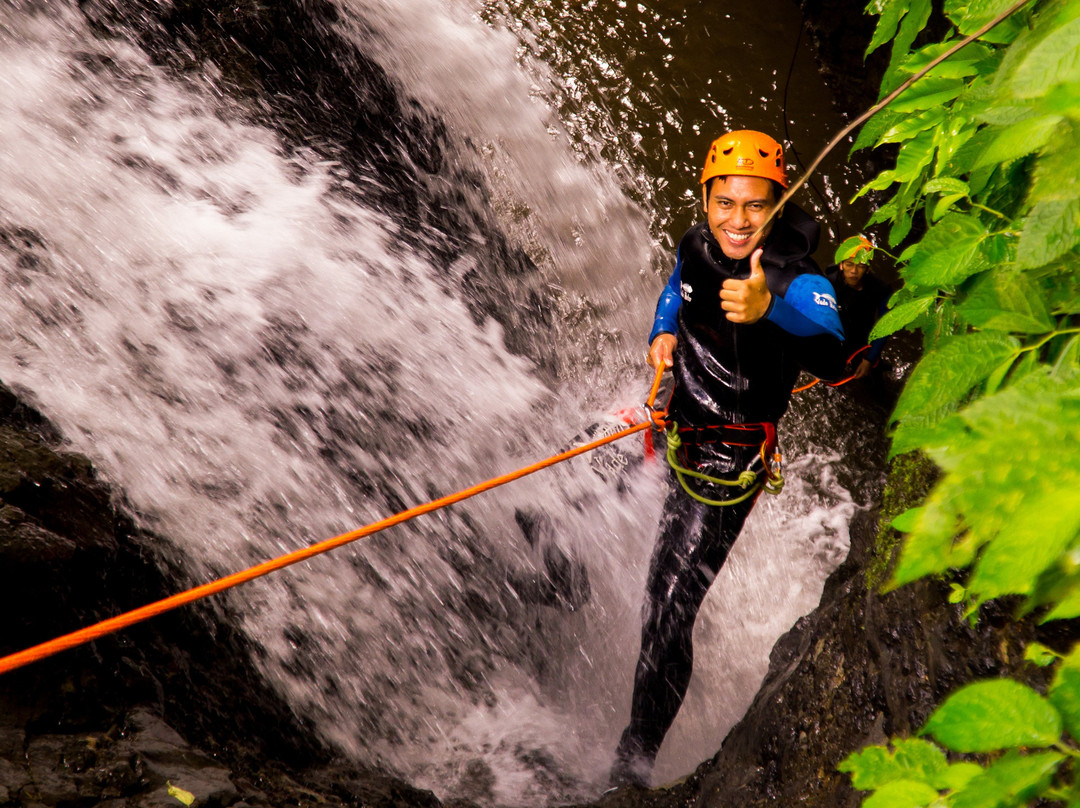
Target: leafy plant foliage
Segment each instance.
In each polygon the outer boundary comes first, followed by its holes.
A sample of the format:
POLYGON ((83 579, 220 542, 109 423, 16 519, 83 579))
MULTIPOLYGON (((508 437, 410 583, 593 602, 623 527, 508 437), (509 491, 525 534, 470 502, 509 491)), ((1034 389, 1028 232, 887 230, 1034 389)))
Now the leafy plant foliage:
MULTIPOLYGON (((918 450, 933 459, 943 473, 923 503, 894 519, 893 526, 907 534, 889 587, 953 570, 966 570, 965 584, 954 586, 955 601, 966 601, 972 615, 985 600, 1016 594, 1045 621, 1080 615, 1080 0, 1034 0, 917 80, 863 127, 853 149, 899 144, 895 167, 880 174, 861 191, 889 192, 868 223, 887 226, 889 249, 908 244, 897 259, 904 284, 871 334, 872 339, 905 328, 922 332, 924 352, 892 413, 892 455, 918 450)), ((1080 649, 1062 657, 1040 645, 1028 650, 1031 663, 1056 666, 1052 687, 1045 695, 1010 679, 975 682, 952 694, 930 718, 917 739, 900 739, 850 755, 841 765, 857 789, 874 792, 863 801, 866 808, 993 808, 1039 804, 1080 806, 1076 769, 1080 732, 1080 649)), ((956 44, 1008 10, 1014 0, 945 0, 943 12, 950 26, 944 41, 914 47, 933 12, 930 0, 873 0, 866 10, 880 18, 867 54, 891 42, 890 64, 882 84, 882 98, 956 44)))

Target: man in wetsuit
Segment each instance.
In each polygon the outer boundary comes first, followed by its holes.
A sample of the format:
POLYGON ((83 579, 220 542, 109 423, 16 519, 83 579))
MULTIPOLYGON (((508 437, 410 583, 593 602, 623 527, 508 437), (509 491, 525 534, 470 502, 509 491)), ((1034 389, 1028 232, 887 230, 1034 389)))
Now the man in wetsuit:
POLYGON ((869 334, 877 320, 885 313, 892 290, 869 271, 874 249, 873 244, 863 236, 859 236, 860 243, 852 256, 825 270, 826 277, 831 281, 835 291, 839 312, 845 335, 844 350, 849 360, 851 378, 856 379, 866 378, 878 364, 886 339, 882 337, 869 344, 869 334))
POLYGON ((822 379, 838 379, 843 372, 842 333, 832 288, 811 257, 819 237, 818 223, 792 203, 766 224, 787 183, 781 145, 767 135, 752 131, 736 131, 717 139, 710 148, 701 180, 706 221, 691 228, 682 238, 674 271, 659 300, 648 355, 649 365, 673 367, 674 387, 669 406, 670 443, 676 435, 678 443, 672 478, 647 579, 641 647, 635 672, 630 721, 619 741, 611 774, 612 785, 648 785, 653 762, 683 700, 692 671, 692 630, 698 609, 769 475, 764 461, 774 449, 776 423, 787 408, 790 394, 801 368, 822 379), (747 490, 729 484, 747 470, 757 473, 747 490))

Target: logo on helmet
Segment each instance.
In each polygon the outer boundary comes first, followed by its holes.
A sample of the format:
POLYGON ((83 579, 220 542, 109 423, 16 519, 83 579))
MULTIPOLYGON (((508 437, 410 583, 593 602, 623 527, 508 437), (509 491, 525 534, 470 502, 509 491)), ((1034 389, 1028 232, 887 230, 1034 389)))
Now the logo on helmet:
POLYGON ((744 157, 738 157, 735 165, 739 168, 754 169, 754 161, 752 158, 744 157))

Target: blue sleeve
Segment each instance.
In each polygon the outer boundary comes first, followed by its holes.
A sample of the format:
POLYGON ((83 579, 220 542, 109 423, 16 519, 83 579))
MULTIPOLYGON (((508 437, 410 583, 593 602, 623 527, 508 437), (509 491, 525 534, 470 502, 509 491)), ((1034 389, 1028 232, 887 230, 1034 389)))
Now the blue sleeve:
POLYGON ((832 285, 823 275, 804 274, 796 277, 790 284, 784 297, 773 294, 771 306, 765 317, 795 336, 805 337, 823 334, 829 334, 843 341, 844 334, 832 285))
POLYGON ((662 333, 678 334, 678 313, 682 303, 681 290, 681 252, 677 259, 675 267, 666 285, 660 295, 656 308, 653 327, 647 341, 651 345, 656 336, 662 333))

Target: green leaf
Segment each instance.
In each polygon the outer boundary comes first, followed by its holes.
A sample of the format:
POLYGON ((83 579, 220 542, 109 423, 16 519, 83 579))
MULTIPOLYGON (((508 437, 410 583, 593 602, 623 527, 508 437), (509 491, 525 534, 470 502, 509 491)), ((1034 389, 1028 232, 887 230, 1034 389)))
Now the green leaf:
MULTIPOLYGON (((970 562, 961 551, 985 547, 979 566, 967 585, 974 595, 985 599, 1001 591, 1032 591, 1042 600, 1059 596, 1048 571, 1074 551, 1062 551, 1076 542, 1079 504, 1075 492, 1080 486, 1080 382, 1076 375, 1058 378, 1037 362, 1028 370, 1021 361, 1016 372, 1027 372, 1000 392, 976 400, 937 425, 921 423, 920 442, 903 439, 921 449, 942 468, 942 477, 925 500, 925 511, 908 536, 895 578, 904 583, 913 574, 939 571, 942 564, 962 565, 970 562), (961 543, 949 543, 962 526, 965 532, 961 543)), ((894 450, 901 437, 899 428, 894 438, 894 450)))
MULTIPOLYGON (((959 172, 954 169, 954 160, 978 134, 979 126, 967 115, 958 114, 954 111, 946 124, 935 130, 934 135, 937 152, 933 172, 934 178, 951 178, 965 172, 959 172)), ((964 191, 954 190, 953 193, 960 193, 965 196, 972 196, 971 183, 965 183, 964 191)))
MULTIPOLYGON (((978 65, 991 55, 990 48, 980 43, 974 42, 966 46, 932 69, 928 77, 964 78, 979 75, 978 65)), ((959 40, 948 40, 943 42, 926 45, 910 55, 900 66, 901 71, 911 74, 915 74, 921 71, 935 59, 955 46, 959 40)))
POLYGON ((1023 747, 1036 748, 1048 747, 1058 742, 1062 731, 1062 718, 1050 702, 1028 686, 1010 679, 982 680, 956 690, 931 716, 921 732, 931 735, 945 747, 958 752, 986 752, 1023 747))
POLYGON ((953 567, 962 567, 971 562, 974 553, 969 543, 954 541, 960 530, 956 512, 945 504, 936 502, 921 511, 902 547, 897 565, 886 588, 890 590, 923 577, 943 572, 953 567))
POLYGON ((1080 739, 1080 669, 1067 665, 1062 665, 1057 672, 1055 679, 1049 693, 1049 699, 1062 716, 1065 728, 1074 739, 1080 739))
POLYGON ((989 395, 999 390, 1004 383, 1009 372, 1013 367, 1017 358, 1014 354, 1008 358, 988 376, 985 385, 985 394, 989 395))
POLYGON ((891 247, 895 247, 908 236, 913 225, 913 207, 916 202, 915 191, 916 184, 913 182, 909 185, 902 186, 897 195, 897 207, 893 225, 889 232, 888 241, 891 247))
POLYGON ((921 505, 917 507, 910 508, 893 518, 890 524, 895 530, 907 533, 913 530, 922 516, 924 509, 921 505))
POLYGON ((1061 669, 1070 669, 1080 671, 1080 645, 1074 644, 1067 653, 1063 655, 1061 663, 1061 669))
POLYGON ((1077 372, 1080 368, 1080 334, 1071 338, 1058 356, 1054 363, 1053 372, 1055 376, 1063 376, 1077 372))
POLYGON ((1075 19, 1051 30, 1016 68, 1012 75, 1009 88, 1017 98, 1030 98, 1042 95, 1053 85, 1080 82, 1080 19, 1075 19))
POLYGON ((945 788, 954 791, 958 791, 964 788, 975 777, 983 774, 984 770, 981 766, 972 762, 964 761, 950 765, 947 769, 942 780, 945 788))
POLYGON ((938 799, 939 795, 937 791, 924 783, 913 781, 897 780, 884 785, 873 794, 864 800, 862 804, 863 808, 925 808, 938 799))
POLYGON ((872 38, 863 56, 868 56, 881 46, 893 38, 902 17, 907 13, 908 5, 906 0, 885 0, 885 2, 873 3, 874 9, 870 12, 880 15, 872 38))
POLYGON ((860 790, 873 790, 891 780, 889 773, 892 769, 891 755, 888 749, 882 746, 870 746, 850 754, 836 766, 839 772, 851 774, 853 788, 860 790))
POLYGON ((1019 344, 1015 338, 995 332, 979 332, 954 338, 944 343, 937 350, 925 355, 913 372, 902 393, 893 414, 894 419, 901 420, 912 415, 952 411, 960 400, 977 384, 982 381, 1011 354, 1018 352, 1019 344))
POLYGON ((900 304, 886 312, 875 324, 869 336, 871 341, 898 331, 911 323, 921 315, 930 309, 937 295, 926 295, 900 304))
POLYGON ((895 779, 921 781, 937 788, 943 787, 941 782, 947 767, 946 755, 939 747, 919 738, 893 740, 893 762, 897 775, 895 779))
POLYGON ((1049 115, 1058 114, 1070 117, 1075 117, 1075 112, 1080 100, 1080 84, 1067 84, 1054 87, 1044 94, 1028 101, 1035 106, 1037 113, 1049 115))
MULTIPOLYGON (((975 116, 978 121, 996 126, 1013 126, 1027 121, 1038 116, 1039 112, 1034 100, 1023 102, 1008 97, 995 100, 994 104, 979 109, 975 116)), ((996 136, 997 130, 987 131, 988 135, 996 136)))
MULTIPOLYGON (((834 260, 836 264, 853 257, 863 246, 862 238, 859 236, 853 236, 846 239, 840 244, 835 253, 834 260)), ((872 258, 872 250, 871 252, 871 260, 872 258)))
MULTIPOLYGON (((897 215, 898 209, 897 200, 895 196, 888 202, 876 209, 867 223, 868 226, 888 221, 897 215)), ((865 185, 860 194, 866 190, 865 185)), ((855 196, 852 201, 859 197, 855 196)))
POLYGON ((909 116, 904 116, 894 112, 887 107, 877 113, 869 120, 863 124, 855 141, 850 151, 852 153, 879 143, 879 139, 900 121, 906 120, 909 116))
POLYGON ((1014 240, 1009 234, 1001 233, 995 233, 984 240, 981 247, 988 264, 992 267, 999 267, 1003 265, 1012 263, 1015 256, 1014 246, 1014 240))
POLYGON ((898 67, 908 56, 910 48, 918 35, 925 28, 932 10, 931 0, 907 0, 907 12, 901 20, 891 48, 889 65, 884 76, 881 89, 883 93, 901 84, 904 78, 898 67))
POLYGON ((896 169, 889 169, 879 173, 875 178, 862 187, 853 199, 853 201, 859 198, 869 191, 883 190, 896 183, 903 181, 898 175, 896 169))
POLYGON ((1044 616, 1040 622, 1044 623, 1056 620, 1069 620, 1080 616, 1080 586, 1077 578, 1074 578, 1066 592, 1058 598, 1055 606, 1044 616))
POLYGON ((992 329, 1014 333, 1039 334, 1053 330, 1055 324, 1046 307, 1043 291, 1027 273, 997 271, 984 274, 957 308, 958 313, 962 320, 977 328, 992 329))
POLYGON ((896 161, 896 167, 893 173, 894 181, 901 182, 911 182, 920 177, 924 168, 929 165, 933 158, 936 147, 932 131, 924 131, 912 140, 905 143, 901 148, 896 161))
POLYGON ((948 765, 944 752, 932 743, 921 739, 894 739, 892 751, 880 746, 872 746, 850 755, 837 766, 839 771, 851 774, 853 786, 859 790, 875 790, 895 781, 917 781, 939 788, 946 778, 948 765))
POLYGON ((920 321, 920 329, 923 335, 923 348, 924 354, 934 351, 944 342, 952 339, 964 330, 955 312, 955 305, 950 298, 940 298, 935 304, 932 312, 928 312, 920 321))
POLYGON ((1017 265, 1021 268, 1039 267, 1049 263, 1071 250, 1080 242, 1080 200, 1074 198, 1066 200, 1052 199, 1041 199, 1036 202, 1026 220, 1017 249, 1017 265))
POLYGON ((973 167, 977 168, 990 165, 1009 162, 1041 150, 1059 128, 1063 119, 1061 115, 1048 115, 1028 119, 999 129, 994 138, 985 148, 976 160, 973 167))
POLYGON ((877 145, 882 145, 886 143, 900 143, 912 139, 921 133, 930 130, 934 130, 942 124, 948 117, 948 109, 943 106, 928 109, 914 116, 909 115, 897 116, 894 123, 880 134, 876 141, 877 145))
POLYGON ((949 212, 954 203, 967 196, 966 194, 951 194, 942 197, 935 203, 931 213, 931 222, 938 221, 949 212))
POLYGON ((961 35, 966 36, 971 34, 1004 12, 1012 5, 1014 0, 948 0, 945 4, 945 13, 957 27, 961 35))
POLYGON ((954 794, 951 803, 951 808, 1009 808, 1024 805, 1044 794, 1057 770, 1067 756, 1056 752, 1044 752, 1025 756, 1011 751, 996 761, 982 774, 971 779, 964 789, 954 794))
POLYGON ((928 230, 911 261, 903 271, 905 281, 926 288, 935 288, 952 285, 961 282, 984 266, 979 251, 980 246, 987 237, 985 229, 977 217, 968 214, 950 213, 928 230))
POLYGON ((1033 664, 1039 667, 1046 667, 1057 661, 1061 656, 1048 647, 1038 642, 1031 642, 1025 647, 1024 656, 1024 660, 1033 664))
POLYGON ((943 177, 930 180, 923 186, 923 194, 940 193, 955 193, 964 196, 970 194, 970 189, 967 183, 959 179, 952 177, 943 177))
MULTIPOLYGON (((953 177, 944 177, 937 179, 932 179, 922 187, 922 193, 943 193, 942 198, 936 201, 930 215, 931 222, 939 220, 948 212, 948 208, 960 200, 971 196, 971 190, 966 183, 953 177)), ((939 147, 939 157, 943 153, 939 147)))
POLYGON ((920 79, 898 96, 890 105, 893 111, 899 113, 907 113, 931 109, 945 104, 956 99, 967 85, 962 79, 950 78, 934 78, 929 76, 920 79))
POLYGON ((1057 604, 1042 618, 1042 622, 1058 619, 1067 619, 1080 615, 1080 554, 1075 547, 1060 558, 1039 577, 1035 589, 1021 608, 1020 615, 1025 616, 1035 609, 1050 604, 1057 604))
POLYGON ((1080 500, 1074 493, 1080 483, 1080 471, 1027 492, 1018 506, 999 528, 999 535, 988 544, 979 560, 968 584, 969 591, 976 593, 980 602, 1007 594, 1028 594, 1035 589, 1037 579, 1068 547, 1080 530, 1080 500))

